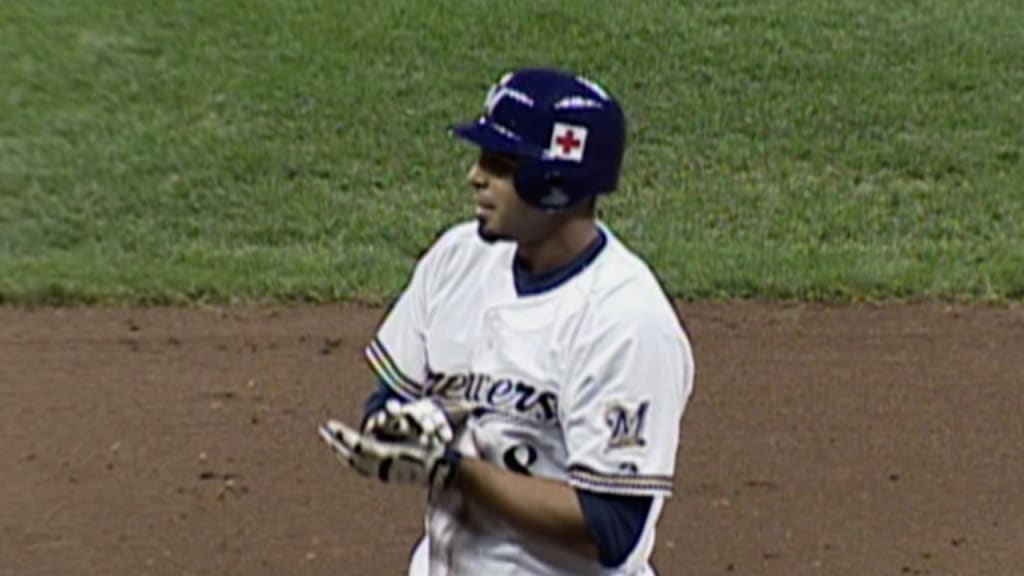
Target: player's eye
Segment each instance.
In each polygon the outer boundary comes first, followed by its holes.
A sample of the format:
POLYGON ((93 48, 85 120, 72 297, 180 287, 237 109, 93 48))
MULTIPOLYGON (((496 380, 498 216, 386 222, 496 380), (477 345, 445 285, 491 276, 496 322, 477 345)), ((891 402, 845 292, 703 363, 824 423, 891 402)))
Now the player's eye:
POLYGON ((478 161, 480 166, 495 176, 502 178, 512 177, 517 167, 518 163, 515 158, 493 152, 483 151, 478 161))

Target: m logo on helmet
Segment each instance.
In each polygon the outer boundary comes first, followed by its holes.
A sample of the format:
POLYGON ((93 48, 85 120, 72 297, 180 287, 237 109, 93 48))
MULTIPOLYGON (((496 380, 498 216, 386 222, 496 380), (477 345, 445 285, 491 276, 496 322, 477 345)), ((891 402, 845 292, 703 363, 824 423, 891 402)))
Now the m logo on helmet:
POLYGON ((491 87, 485 99, 484 107, 486 116, 493 116, 495 110, 500 102, 505 98, 509 98, 528 108, 534 107, 534 100, 521 91, 507 86, 503 84, 498 84, 491 87))
POLYGON ((548 148, 545 152, 545 160, 569 161, 578 163, 583 161, 587 137, 587 128, 580 126, 562 123, 554 123, 551 140, 548 148))

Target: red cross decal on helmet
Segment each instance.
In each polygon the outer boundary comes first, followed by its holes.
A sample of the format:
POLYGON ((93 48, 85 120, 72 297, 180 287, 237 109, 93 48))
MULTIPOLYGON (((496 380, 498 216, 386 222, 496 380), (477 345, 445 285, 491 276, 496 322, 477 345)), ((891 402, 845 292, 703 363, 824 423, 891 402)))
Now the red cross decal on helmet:
POLYGON ((581 142, 575 138, 573 131, 569 130, 561 136, 556 138, 556 143, 561 146, 563 154, 569 154, 576 148, 580 146, 581 142))
POLYGON ((553 127, 551 141, 546 154, 546 159, 578 162, 582 162, 586 143, 587 131, 585 127, 561 123, 555 123, 553 127))

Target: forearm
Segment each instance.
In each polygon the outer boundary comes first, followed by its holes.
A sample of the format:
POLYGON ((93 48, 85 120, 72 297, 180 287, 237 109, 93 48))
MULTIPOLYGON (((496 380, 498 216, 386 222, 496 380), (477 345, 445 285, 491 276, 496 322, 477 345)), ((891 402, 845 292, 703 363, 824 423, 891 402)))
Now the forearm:
POLYGON ((454 488, 476 503, 524 532, 549 539, 589 557, 597 559, 597 550, 588 528, 574 489, 565 483, 554 480, 517 474, 481 460, 467 457, 462 459, 454 483, 454 488))

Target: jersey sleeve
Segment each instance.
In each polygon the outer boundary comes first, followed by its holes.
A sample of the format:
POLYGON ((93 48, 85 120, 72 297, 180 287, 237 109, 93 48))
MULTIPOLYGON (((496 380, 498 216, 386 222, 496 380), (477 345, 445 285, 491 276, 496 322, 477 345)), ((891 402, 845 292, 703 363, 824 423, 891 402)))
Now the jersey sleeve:
POLYGON ((428 362, 426 344, 428 310, 433 283, 440 275, 438 268, 442 265, 447 236, 441 236, 418 262, 410 281, 387 313, 374 338, 364 351, 365 356, 373 371, 388 388, 404 400, 411 400, 421 397, 426 376, 428 362))
POLYGON ((579 489, 605 494, 667 496, 671 494, 681 419, 692 388, 693 362, 687 337, 666 305, 665 310, 644 310, 623 314, 596 326, 593 334, 585 339, 575 354, 564 400, 562 423, 568 454, 569 483, 579 489))

